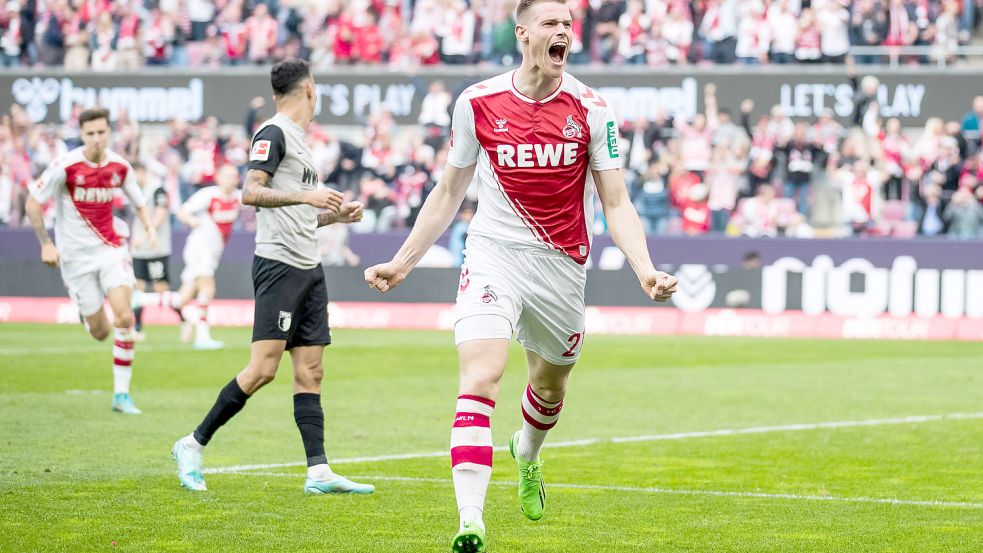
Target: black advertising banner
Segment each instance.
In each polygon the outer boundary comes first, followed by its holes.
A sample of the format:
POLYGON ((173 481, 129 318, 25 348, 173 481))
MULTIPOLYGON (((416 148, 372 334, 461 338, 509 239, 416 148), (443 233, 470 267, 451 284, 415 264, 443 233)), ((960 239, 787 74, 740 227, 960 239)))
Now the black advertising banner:
MULTIPOLYGON (((251 98, 271 95, 267 71, 260 69, 224 69, 217 72, 167 72, 147 71, 131 74, 75 74, 7 72, 0 75, 0 105, 21 104, 35 122, 66 122, 75 104, 86 106, 101 104, 116 114, 121 109, 143 123, 160 123, 176 117, 193 120, 212 115, 227 123, 241 122, 251 98)), ((742 99, 753 98, 759 112, 780 104, 792 117, 812 118, 828 108, 843 120, 853 115, 852 88, 842 69, 730 68, 715 69, 683 68, 648 70, 619 67, 617 71, 572 67, 573 74, 608 98, 622 120, 653 117, 661 111, 689 117, 702 109, 703 87, 710 82, 716 84, 720 106, 736 111, 742 99)), ((354 125, 363 124, 370 113, 389 110, 399 124, 415 123, 430 82, 441 79, 454 94, 494 72, 435 70, 411 74, 361 68, 316 75, 319 97, 317 120, 325 124, 354 125)), ((958 69, 919 68, 873 72, 882 82, 877 94, 883 117, 899 117, 905 126, 921 126, 929 116, 957 120, 970 108, 972 97, 983 92, 983 72, 958 69)))

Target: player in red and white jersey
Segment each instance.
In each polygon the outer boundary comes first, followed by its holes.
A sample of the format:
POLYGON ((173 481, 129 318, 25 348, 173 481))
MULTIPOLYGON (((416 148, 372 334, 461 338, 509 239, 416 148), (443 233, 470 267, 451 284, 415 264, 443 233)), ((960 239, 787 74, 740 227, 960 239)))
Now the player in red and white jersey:
POLYGON ((115 192, 122 188, 147 231, 147 241, 156 249, 157 239, 143 194, 130 163, 107 148, 110 131, 108 111, 99 107, 84 111, 79 117, 83 146, 69 152, 52 165, 31 185, 26 210, 41 245, 42 262, 52 267, 59 266, 67 291, 78 307, 91 336, 101 341, 109 336, 111 326, 102 305, 107 297, 114 315, 114 391, 113 410, 129 414, 140 414, 129 395, 134 347, 132 330, 133 318, 130 302, 135 279, 122 222, 114 219, 112 206, 115 192), (55 202, 55 245, 43 225, 42 206, 53 198, 55 202))
POLYGON ((657 301, 667 301, 675 290, 676 278, 653 268, 642 226, 627 193, 621 169, 618 129, 611 106, 593 90, 563 71, 572 38, 572 19, 565 0, 519 0, 516 10, 516 35, 524 55, 520 68, 469 87, 456 102, 452 124, 452 143, 446 168, 427 200, 409 237, 391 261, 365 270, 368 283, 383 293, 400 284, 452 221, 474 176, 479 188, 478 208, 470 227, 458 293, 455 332, 461 368, 460 392, 451 437, 452 470, 461 524, 453 543, 454 551, 484 551, 485 533, 482 512, 491 470, 492 448, 490 422, 508 355, 509 341, 514 335, 527 352, 529 383, 522 395, 523 428, 512 436, 510 449, 519 467, 519 504, 527 518, 542 518, 545 506, 539 452, 547 433, 558 421, 569 374, 580 353, 583 340, 585 269, 591 246, 592 195, 597 191, 615 244, 624 252, 645 293, 657 301))
POLYGON ((216 174, 216 185, 203 188, 190 197, 183 205, 176 216, 180 221, 192 228, 183 250, 184 268, 181 275, 182 282, 174 308, 181 309, 196 295, 199 309, 195 331, 195 349, 220 349, 224 344, 211 338, 207 319, 208 307, 215 294, 215 273, 225 246, 239 213, 241 198, 238 188, 239 174, 234 166, 227 164, 220 167, 216 174))

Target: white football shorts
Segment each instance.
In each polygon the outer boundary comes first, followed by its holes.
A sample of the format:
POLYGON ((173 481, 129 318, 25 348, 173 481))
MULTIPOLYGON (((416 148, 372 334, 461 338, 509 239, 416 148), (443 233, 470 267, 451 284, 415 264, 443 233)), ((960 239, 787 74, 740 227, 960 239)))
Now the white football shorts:
POLYGON ((201 243, 193 243, 189 241, 185 247, 183 253, 184 268, 181 274, 181 279, 182 283, 192 281, 200 277, 205 277, 214 278, 215 272, 218 266, 223 250, 222 246, 216 247, 201 243))
POLYGON ((75 259, 61 260, 60 269, 63 281, 71 298, 78 306, 80 314, 84 317, 92 316, 100 310, 109 291, 120 286, 133 287, 135 281, 130 253, 127 247, 111 247, 107 246, 96 253, 75 259))
POLYGON ((471 235, 467 240, 456 305, 455 341, 458 345, 469 340, 515 337, 524 348, 537 354, 552 364, 567 365, 575 363, 581 352, 584 328, 586 269, 562 252, 536 249, 514 249, 498 244, 486 237, 471 235), (508 327, 501 320, 507 321, 508 327))

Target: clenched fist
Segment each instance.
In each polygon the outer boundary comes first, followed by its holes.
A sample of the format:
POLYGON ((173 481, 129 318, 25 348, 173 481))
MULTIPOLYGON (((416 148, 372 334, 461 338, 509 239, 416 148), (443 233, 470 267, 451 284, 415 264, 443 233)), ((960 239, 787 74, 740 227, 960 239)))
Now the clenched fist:
POLYGON ((399 267, 395 262, 391 261, 386 263, 373 266, 365 270, 364 275, 365 281, 369 284, 370 288, 374 288, 383 293, 387 292, 400 284, 406 277, 409 271, 399 267))
POLYGON ((356 223, 362 220, 364 212, 364 207, 362 203, 357 201, 343 202, 334 220, 339 223, 343 223, 347 224, 356 223))
POLYGON ((59 263, 59 253, 55 245, 51 242, 47 242, 41 246, 41 255, 43 263, 51 267, 57 267, 59 263))
POLYGON ((640 279, 641 285, 643 289, 653 301, 664 302, 668 301, 677 289, 677 281, 676 277, 663 272, 652 269, 640 279))

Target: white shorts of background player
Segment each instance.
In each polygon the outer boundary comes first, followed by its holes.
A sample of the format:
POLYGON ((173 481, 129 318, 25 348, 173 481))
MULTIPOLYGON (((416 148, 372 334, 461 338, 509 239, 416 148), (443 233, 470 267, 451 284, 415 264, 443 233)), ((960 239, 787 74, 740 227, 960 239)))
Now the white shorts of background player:
POLYGON ((194 245, 190 244, 184 248, 183 257, 185 266, 181 274, 181 283, 194 281, 196 279, 202 277, 214 278, 215 273, 217 268, 223 251, 221 247, 217 248, 204 245, 194 245))
POLYGON ((135 282, 131 257, 126 247, 110 247, 106 247, 86 256, 68 260, 62 259, 60 263, 60 269, 63 281, 71 298, 77 305, 82 316, 89 317, 95 314, 103 307, 104 301, 109 291, 120 286, 133 287, 135 282))

